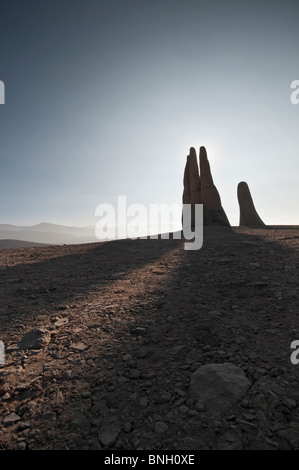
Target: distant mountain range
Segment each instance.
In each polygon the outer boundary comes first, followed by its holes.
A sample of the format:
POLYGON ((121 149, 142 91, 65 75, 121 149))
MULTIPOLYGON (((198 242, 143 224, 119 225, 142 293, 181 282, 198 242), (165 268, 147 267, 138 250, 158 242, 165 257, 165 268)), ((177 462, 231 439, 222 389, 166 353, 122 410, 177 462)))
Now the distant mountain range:
POLYGON ((49 246, 49 244, 38 243, 21 240, 7 239, 0 239, 0 249, 15 248, 37 247, 45 246, 49 246))
MULTIPOLYGON (((6 247, 14 241, 15 246, 17 246, 16 241, 18 241, 18 246, 28 246, 28 242, 36 244, 52 245, 73 244, 100 242, 95 233, 95 226, 78 227, 66 226, 43 222, 32 226, 20 226, 8 224, 0 224, 0 249, 6 247)), ((142 236, 149 234, 168 232, 168 226, 161 225, 160 227, 151 227, 147 226, 141 227, 142 231, 142 236)), ((108 232, 110 239, 115 238, 116 234, 115 229, 111 228, 108 232)), ((122 230, 122 234, 121 238, 125 238, 122 230)), ((175 227, 172 231, 177 230, 175 227)))
POLYGON ((4 248, 11 247, 7 245, 28 246, 28 242, 35 245, 37 244, 52 245, 90 243, 99 241, 95 235, 95 230, 93 226, 83 227, 75 227, 59 225, 48 223, 41 223, 33 226, 19 226, 7 224, 0 224, 0 248, 4 248))

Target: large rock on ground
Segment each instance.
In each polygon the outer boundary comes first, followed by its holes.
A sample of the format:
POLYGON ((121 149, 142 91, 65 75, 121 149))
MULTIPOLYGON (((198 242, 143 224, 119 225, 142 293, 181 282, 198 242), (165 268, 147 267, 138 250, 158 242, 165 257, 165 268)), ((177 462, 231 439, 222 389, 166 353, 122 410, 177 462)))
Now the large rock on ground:
POLYGON ((219 416, 230 410, 245 394, 250 387, 250 383, 242 369, 230 363, 215 364, 213 363, 202 366, 192 374, 190 385, 190 390, 191 396, 201 404, 211 416, 219 416))

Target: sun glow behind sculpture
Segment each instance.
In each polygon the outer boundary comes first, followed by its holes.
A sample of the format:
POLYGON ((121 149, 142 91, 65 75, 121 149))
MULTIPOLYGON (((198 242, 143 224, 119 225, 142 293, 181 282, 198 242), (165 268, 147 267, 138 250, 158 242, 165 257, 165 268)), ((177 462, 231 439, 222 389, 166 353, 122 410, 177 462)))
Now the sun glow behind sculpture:
POLYGON ((44 220, 54 223, 81 226, 95 223, 94 210, 98 204, 123 194, 133 203, 148 205, 152 203, 180 203, 183 185, 182 174, 190 145, 198 151, 201 144, 207 148, 214 181, 221 195, 223 206, 232 225, 238 225, 237 185, 240 181, 247 180, 264 223, 277 224, 298 223, 298 184, 293 175, 298 172, 298 104, 292 104, 290 84, 298 78, 294 60, 298 38, 297 18, 299 6, 296 2, 218 1, 208 3, 197 0, 152 1, 133 0, 130 8, 124 1, 90 2, 85 6, 80 2, 74 2, 70 16, 67 5, 54 0, 49 4, 20 4, 18 8, 19 22, 12 21, 15 15, 9 3, 2 7, 4 43, 1 58, 6 95, 5 105, 0 107, 1 135, 1 217, 4 222, 23 225, 34 224, 44 220), (282 147, 284 151, 284 169, 281 165, 282 147))

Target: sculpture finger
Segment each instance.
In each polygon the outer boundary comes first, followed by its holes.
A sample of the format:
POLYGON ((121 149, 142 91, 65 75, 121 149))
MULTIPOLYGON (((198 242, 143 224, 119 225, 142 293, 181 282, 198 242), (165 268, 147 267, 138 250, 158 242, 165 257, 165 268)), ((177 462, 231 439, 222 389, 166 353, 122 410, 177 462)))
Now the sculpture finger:
POLYGON ((201 202, 201 184, 198 165, 196 153, 195 149, 191 146, 190 151, 190 152, 187 158, 187 160, 189 171, 189 178, 191 198, 191 203, 194 204, 200 204, 201 202))
POLYGON ((190 181, 189 168, 189 164, 188 159, 187 159, 184 172, 183 185, 183 196, 182 201, 183 199, 183 204, 190 204, 191 202, 191 198, 190 181))
POLYGON ((211 173, 210 165, 208 159, 206 149, 203 145, 200 148, 199 154, 200 170, 200 174, 202 187, 208 187, 213 185, 213 179, 211 173))

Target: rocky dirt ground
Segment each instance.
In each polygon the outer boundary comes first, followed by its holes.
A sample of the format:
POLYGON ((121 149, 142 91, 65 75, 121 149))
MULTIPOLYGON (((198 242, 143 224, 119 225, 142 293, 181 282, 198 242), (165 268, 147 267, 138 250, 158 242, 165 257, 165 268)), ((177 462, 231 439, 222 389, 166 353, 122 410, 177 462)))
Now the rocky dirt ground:
POLYGON ((5 364, 0 367, 0 449, 122 449, 177 450, 226 449, 299 449, 299 366, 291 362, 291 342, 299 339, 298 228, 271 228, 260 230, 235 228, 231 231, 214 228, 205 231, 203 249, 186 251, 181 240, 127 240, 96 244, 0 250, 0 338, 5 344, 5 364), (223 413, 216 415, 196 400, 190 392, 190 383, 194 372, 204 365, 230 363, 242 369, 250 384, 246 392, 223 413))

